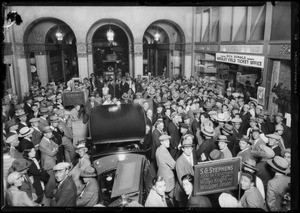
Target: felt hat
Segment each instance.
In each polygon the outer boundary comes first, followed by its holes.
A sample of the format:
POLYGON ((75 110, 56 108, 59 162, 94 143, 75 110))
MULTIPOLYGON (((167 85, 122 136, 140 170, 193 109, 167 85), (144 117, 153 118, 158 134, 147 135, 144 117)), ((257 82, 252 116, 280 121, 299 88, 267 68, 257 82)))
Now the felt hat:
POLYGON ((126 100, 129 99, 129 95, 127 93, 123 93, 122 98, 122 99, 126 100))
POLYGON ((150 89, 148 93, 149 96, 155 96, 156 92, 154 88, 150 88, 150 89))
POLYGON ((15 115, 18 117, 20 117, 24 115, 27 115, 29 113, 24 113, 26 112, 22 109, 19 109, 18 111, 17 109, 15 115))
POLYGON ((227 123, 225 124, 224 125, 221 129, 228 133, 228 134, 232 134, 233 132, 233 126, 227 123))
POLYGON ((65 114, 65 110, 64 109, 60 109, 56 111, 56 115, 59 117, 66 115, 65 114))
POLYGON ((171 139, 171 136, 167 135, 161 135, 159 138, 160 141, 168 140, 171 139))
POLYGON ((290 171, 289 167, 289 163, 284 158, 279 156, 276 156, 272 159, 267 160, 267 163, 273 168, 277 171, 279 171, 281 173, 289 173, 290 171))
POLYGON ((206 101, 203 107, 207 109, 211 109, 212 108, 212 104, 210 102, 206 101))
POLYGON ((87 147, 85 146, 85 142, 80 142, 79 140, 77 147, 76 146, 76 150, 77 152, 80 148, 81 150, 82 148, 87 150, 87 147))
POLYGON ((36 117, 32 118, 28 121, 31 123, 38 122, 40 121, 40 118, 34 118, 36 117))
POLYGON ((13 142, 18 140, 18 134, 14 134, 6 138, 5 143, 11 144, 13 142))
POLYGON ((95 168, 94 168, 90 166, 87 167, 83 170, 85 171, 81 171, 80 176, 86 178, 95 177, 97 176, 95 168))
POLYGON ((243 162, 243 166, 244 166, 253 170, 258 171, 258 169, 256 167, 256 161, 252 158, 248 157, 250 158, 248 158, 243 162))
POLYGON ((65 169, 70 167, 70 164, 67 162, 61 162, 57 164, 53 167, 54 172, 55 171, 57 171, 65 169))
POLYGON ((257 127, 256 126, 252 128, 251 132, 257 132, 261 133, 261 130, 257 127))
POLYGON ((264 115, 261 113, 260 112, 257 116, 258 119, 264 119, 264 115))
POLYGON ((189 128, 189 126, 185 123, 181 123, 179 124, 180 128, 190 129, 189 128))
POLYGON ((277 116, 283 118, 284 118, 282 113, 277 113, 276 116, 277 118, 277 116))
POLYGON ((172 95, 172 99, 175 100, 179 98, 179 96, 178 92, 174 92, 172 95))
POLYGON ((237 140, 241 141, 246 142, 246 143, 251 144, 253 143, 250 141, 249 137, 248 137, 245 135, 244 135, 239 139, 237 140))
POLYGON ((232 96, 236 98, 239 97, 240 94, 236 92, 231 94, 233 95, 232 96))
POLYGON ((191 118, 186 114, 185 113, 182 117, 183 120, 186 120, 191 118))
POLYGON ((39 102, 43 101, 44 99, 44 97, 42 96, 37 96, 33 98, 35 99, 34 100, 38 101, 39 102))
POLYGON ((134 95, 138 96, 142 96, 142 93, 140 92, 138 92, 134 95))
POLYGON ((60 122, 59 118, 55 115, 51 115, 53 116, 50 116, 50 122, 52 123, 56 123, 60 122))
POLYGON ((182 116, 176 112, 173 112, 171 115, 171 119, 172 119, 177 116, 180 117, 182 116))
POLYGON ((255 117, 250 117, 250 122, 258 122, 257 118, 255 117))
POLYGON ((217 149, 215 149, 211 151, 209 155, 210 159, 212 160, 216 160, 223 159, 224 158, 224 154, 219 150, 217 149))
POLYGON ((22 127, 19 131, 19 135, 17 136, 21 137, 25 137, 29 135, 34 131, 33 128, 30 128, 26 126, 24 127, 22 127))
POLYGON ((268 138, 272 138, 278 140, 282 139, 281 138, 279 135, 275 134, 267 134, 266 137, 268 138))
POLYGON ((205 125, 204 128, 201 129, 201 132, 206 135, 209 136, 214 136, 215 134, 215 132, 212 126, 209 126, 205 125))
POLYGON ((11 184, 20 177, 23 175, 19 172, 15 172, 17 171, 10 173, 7 178, 7 182, 9 185, 13 185, 11 184))
POLYGON ((197 115, 195 114, 203 113, 203 109, 199 108, 201 109, 194 110, 193 113, 193 114, 197 115))
POLYGON ((284 131, 284 129, 282 125, 279 124, 275 126, 275 131, 284 131))
POLYGON ((43 114, 48 114, 49 111, 47 107, 41 107, 40 110, 40 114, 45 115, 43 114))
POLYGON ((189 138, 193 140, 194 139, 194 135, 188 133, 188 134, 183 135, 183 140, 189 139, 189 138))
POLYGON ((285 149, 284 148, 281 152, 281 155, 284 156, 286 152, 287 153, 290 153, 291 155, 291 149, 289 148, 285 149))
POLYGON ((104 97, 108 98, 111 98, 111 94, 108 94, 104 97))
POLYGON ((225 135, 219 135, 218 139, 215 141, 220 142, 230 143, 229 142, 227 138, 225 135))
POLYGON ((43 129, 43 134, 44 134, 54 131, 49 127, 51 126, 45 126, 43 129))
POLYGON ((167 100, 169 101, 167 101, 162 105, 166 106, 170 106, 171 105, 171 101, 167 100))
POLYGON ((17 119, 11 119, 5 123, 5 125, 7 129, 15 125, 18 125, 17 121, 15 120, 17 119))
POLYGON ((20 159, 15 159, 12 163, 11 169, 14 171, 15 171, 19 172, 24 170, 28 168, 29 168, 30 164, 31 166, 31 161, 27 161, 27 160, 23 158, 18 158, 20 159))
POLYGON ((217 115, 217 111, 213 110, 212 110, 208 112, 208 115, 215 116, 217 115))

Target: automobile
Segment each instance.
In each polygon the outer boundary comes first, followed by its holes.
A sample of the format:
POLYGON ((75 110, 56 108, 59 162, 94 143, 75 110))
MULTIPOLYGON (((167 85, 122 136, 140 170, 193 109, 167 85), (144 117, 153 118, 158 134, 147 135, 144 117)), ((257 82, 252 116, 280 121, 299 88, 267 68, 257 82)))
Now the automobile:
POLYGON ((135 201, 142 205, 144 204, 146 197, 145 182, 150 163, 146 156, 146 150, 140 150, 140 142, 145 136, 145 116, 140 104, 115 104, 113 105, 103 105, 93 108, 90 118, 89 124, 90 138, 87 144, 89 147, 92 163, 97 172, 97 178, 100 188, 99 203, 107 207, 116 207, 125 206, 130 202, 135 201))

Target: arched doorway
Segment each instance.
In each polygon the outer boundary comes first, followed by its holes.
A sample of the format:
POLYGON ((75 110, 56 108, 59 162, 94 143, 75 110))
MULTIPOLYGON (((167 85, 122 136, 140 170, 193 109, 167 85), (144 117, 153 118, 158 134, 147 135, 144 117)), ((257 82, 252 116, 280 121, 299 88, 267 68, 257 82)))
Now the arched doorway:
POLYGON ((155 76, 161 76, 163 75, 167 77, 178 75, 182 75, 184 70, 184 52, 185 38, 184 34, 182 30, 177 24, 170 20, 157 20, 148 26, 144 34, 143 39, 143 72, 144 76, 148 72, 155 76))
POLYGON ((104 18, 94 23, 89 30, 87 34, 88 53, 89 67, 89 73, 94 73, 99 76, 102 75, 106 75, 107 71, 111 72, 111 68, 113 68, 113 73, 123 75, 128 71, 133 77, 134 69, 133 62, 134 58, 133 51, 133 36, 131 31, 127 25, 123 22, 117 19, 109 18, 104 18), (108 42, 107 36, 107 32, 110 28, 114 34, 114 38, 112 42, 108 42))
POLYGON ((37 20, 30 25, 25 32, 24 37, 24 44, 26 53, 28 54, 31 71, 30 75, 32 80, 36 80, 37 77, 42 83, 44 85, 53 79, 56 82, 66 82, 71 78, 79 75, 78 66, 76 42, 76 37, 69 25, 62 21, 54 18, 43 18, 37 20))
POLYGON ((123 76, 127 72, 129 72, 129 67, 128 40, 126 35, 124 31, 119 27, 115 25, 109 25, 104 25, 98 28, 94 34, 92 39, 93 55, 93 59, 94 73, 99 76, 103 76, 108 72, 113 72, 116 76, 120 71, 123 76), (107 37, 107 33, 110 28, 114 35, 113 41, 109 41, 107 37))

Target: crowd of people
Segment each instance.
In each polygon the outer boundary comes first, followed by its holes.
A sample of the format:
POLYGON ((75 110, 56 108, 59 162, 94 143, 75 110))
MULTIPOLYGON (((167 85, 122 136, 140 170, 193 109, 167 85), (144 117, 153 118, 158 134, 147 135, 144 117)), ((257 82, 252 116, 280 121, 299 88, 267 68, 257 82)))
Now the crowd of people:
POLYGON ((217 78, 207 78, 201 79, 178 77, 170 79, 163 76, 144 79, 139 76, 135 79, 127 73, 123 76, 115 78, 92 75, 81 82, 59 82, 51 81, 44 87, 38 82, 33 82, 28 92, 22 100, 12 89, 7 89, 2 102, 3 139, 4 163, 9 166, 9 170, 3 172, 6 204, 10 206, 102 206, 96 172, 90 160, 86 140, 74 141, 72 123, 80 120, 87 124, 92 109, 98 105, 131 103, 140 105, 146 117, 145 136, 139 143, 140 149, 147 150, 147 157, 151 163, 148 174, 152 184, 145 184, 147 197, 144 203, 137 205, 148 207, 191 207, 220 208, 224 207, 259 208, 268 211, 285 211, 290 210, 291 130, 286 124, 282 112, 271 115, 244 91, 230 86, 222 91, 217 86, 217 78), (241 193, 239 198, 236 190, 198 196, 193 194, 194 176, 194 166, 202 162, 233 158, 241 157, 242 169, 239 174, 241 193), (69 108, 63 106, 63 92, 83 90, 88 98, 85 104, 73 106, 69 108))

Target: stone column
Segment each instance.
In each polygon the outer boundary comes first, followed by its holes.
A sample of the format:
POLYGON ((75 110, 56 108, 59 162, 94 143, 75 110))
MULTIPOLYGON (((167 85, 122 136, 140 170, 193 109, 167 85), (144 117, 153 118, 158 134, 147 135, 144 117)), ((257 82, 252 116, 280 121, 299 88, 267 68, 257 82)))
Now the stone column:
POLYGON ((78 60, 79 78, 81 78, 82 80, 86 77, 89 77, 88 68, 87 48, 87 47, 85 43, 77 43, 77 52, 78 60))
POLYGON ((169 52, 169 73, 168 77, 171 78, 172 78, 174 70, 173 54, 173 52, 175 49, 175 43, 170 43, 169 52))
POLYGON ((135 74, 135 67, 133 66, 133 62, 134 56, 133 47, 132 43, 129 43, 128 50, 128 56, 129 70, 130 76, 135 77, 134 72, 135 74))
POLYGON ((39 52, 35 52, 36 66, 38 75, 40 79, 42 85, 45 86, 49 82, 48 75, 47 57, 47 55, 45 51, 41 51, 39 52))
POLYGON ((184 73, 183 73, 186 77, 188 79, 191 77, 192 73, 192 45, 191 43, 186 43, 185 47, 185 51, 184 58, 185 56, 184 64, 185 62, 184 67, 185 67, 184 69, 184 73))
POLYGON ((143 43, 134 43, 134 78, 138 77, 136 76, 139 75, 143 75, 143 43))
POLYGON ((15 45, 15 52, 17 59, 17 65, 15 70, 16 78, 16 82, 20 82, 20 86, 19 88, 20 90, 18 94, 19 98, 20 98, 24 97, 25 93, 29 91, 29 81, 30 77, 28 72, 29 68, 29 61, 28 57, 25 53, 24 44, 22 43, 18 43, 16 44, 15 45))
POLYGON ((92 45, 93 44, 89 43, 87 45, 87 52, 88 68, 88 76, 90 76, 93 72, 94 74, 94 70, 93 55, 93 50, 92 45))

